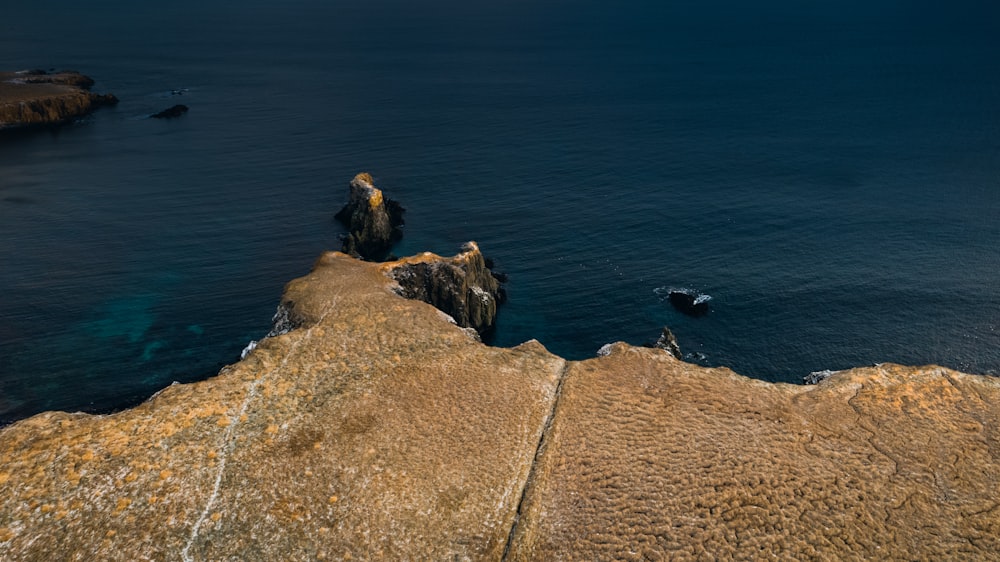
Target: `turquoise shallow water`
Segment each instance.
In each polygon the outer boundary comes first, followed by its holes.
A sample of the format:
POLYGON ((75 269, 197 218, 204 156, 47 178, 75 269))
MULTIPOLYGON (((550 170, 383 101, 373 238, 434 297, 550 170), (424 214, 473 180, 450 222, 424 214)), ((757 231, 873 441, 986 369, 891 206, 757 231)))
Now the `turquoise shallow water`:
POLYGON ((400 254, 429 250, 449 255, 473 238, 511 278, 495 344, 512 346, 532 337, 570 359, 589 357, 610 340, 644 343, 669 324, 692 360, 771 380, 796 381, 809 371, 881 362, 936 363, 983 374, 1000 371, 1000 226, 1000 66, 997 10, 985 2, 962 0, 945 8, 922 2, 715 2, 518 2, 479 7, 465 3, 339 2, 245 3, 237 10, 215 0, 156 6, 110 0, 84 6, 65 2, 11 6, 0 24, 0 68, 78 68, 121 98, 121 104, 62 130, 0 137, 0 422, 52 408, 104 411, 139 401, 171 382, 197 380, 236 360, 245 343, 264 334, 285 282, 306 272, 320 251, 338 247, 339 227, 332 221, 354 173, 366 170, 409 210, 400 254), (697 320, 675 312, 656 291, 685 286, 713 295, 711 313, 697 320), (177 102, 189 105, 190 113, 172 122, 144 118, 177 102))

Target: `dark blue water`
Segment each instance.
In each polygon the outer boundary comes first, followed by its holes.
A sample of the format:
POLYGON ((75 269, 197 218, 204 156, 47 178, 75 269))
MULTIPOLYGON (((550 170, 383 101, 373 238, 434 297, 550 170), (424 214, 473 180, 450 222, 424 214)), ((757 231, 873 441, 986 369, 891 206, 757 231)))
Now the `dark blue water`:
POLYGON ((694 360, 770 380, 795 381, 810 371, 882 362, 937 363, 977 373, 1000 373, 1000 15, 991 3, 833 0, 744 2, 663 0, 510 2, 293 1, 288 3, 189 1, 158 4, 110 1, 23 3, 6 6, 0 22, 0 69, 76 68, 98 79, 97 90, 114 92, 122 102, 66 129, 0 137, 0 423, 46 409, 107 410, 135 403, 169 383, 209 377, 265 332, 285 282, 306 272, 320 251, 339 247, 333 217, 355 172, 371 171, 382 188, 408 208, 406 234, 398 254, 429 250, 448 255, 472 238, 512 277, 495 342, 506 347, 534 337, 569 359, 588 357, 610 340, 644 343, 669 324, 694 360), (713 295, 712 311, 703 318, 684 317, 661 300, 657 288, 688 287, 713 295), (170 122, 143 118, 178 102, 190 106, 189 114, 170 122))

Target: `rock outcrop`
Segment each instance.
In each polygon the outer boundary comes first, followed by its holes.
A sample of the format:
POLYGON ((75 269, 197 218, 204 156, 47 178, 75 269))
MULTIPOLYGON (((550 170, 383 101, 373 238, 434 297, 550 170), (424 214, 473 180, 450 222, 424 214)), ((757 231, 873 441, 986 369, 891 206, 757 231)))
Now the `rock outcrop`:
POLYGON ((107 416, 48 412, 0 429, 0 560, 368 560, 739 559, 990 559, 1000 552, 1000 380, 937 368, 885 365, 839 372, 813 386, 775 384, 685 363, 662 351, 613 343, 601 358, 572 363, 549 353, 536 341, 510 349, 486 347, 427 303, 401 298, 391 273, 423 257, 382 264, 370 263, 328 252, 309 275, 289 283, 281 304, 290 331, 264 339, 245 359, 204 382, 171 386, 138 407, 107 416))
POLYGON ((188 112, 189 110, 188 106, 181 104, 177 104, 175 105, 163 110, 150 116, 150 118, 159 119, 170 119, 179 117, 188 112))
MULTIPOLYGON (((684 359, 679 345, 673 332, 667 327, 663 327, 661 334, 658 339, 654 342, 648 344, 645 346, 664 350, 677 359, 684 359)), ((608 350, 610 353, 610 348, 608 350)))
POLYGON ((803 377, 802 380, 803 384, 818 384, 835 374, 837 372, 830 370, 826 370, 814 371, 803 377))
POLYGON ((94 83, 92 79, 77 72, 69 71, 53 73, 37 70, 0 73, 0 130, 36 126, 61 124, 82 116, 103 105, 114 105, 119 101, 111 94, 100 95, 89 91, 94 83))
POLYGON ((402 236, 403 216, 404 209, 399 203, 383 195, 382 191, 376 188, 370 173, 358 173, 350 183, 349 201, 334 217, 347 227, 348 233, 344 235, 342 251, 350 255, 370 261, 381 261, 388 258, 392 247, 402 236))
POLYGON ((677 310, 687 315, 697 317, 702 316, 708 313, 709 309, 710 296, 685 289, 675 289, 668 292, 668 300, 677 310))
POLYGON ((398 282, 397 292, 404 297, 429 303, 450 316, 459 326, 474 329, 480 334, 487 334, 494 328, 498 306, 502 301, 501 285, 488 267, 476 242, 469 242, 462 248, 462 252, 449 260, 428 252, 384 265, 387 275, 398 282))

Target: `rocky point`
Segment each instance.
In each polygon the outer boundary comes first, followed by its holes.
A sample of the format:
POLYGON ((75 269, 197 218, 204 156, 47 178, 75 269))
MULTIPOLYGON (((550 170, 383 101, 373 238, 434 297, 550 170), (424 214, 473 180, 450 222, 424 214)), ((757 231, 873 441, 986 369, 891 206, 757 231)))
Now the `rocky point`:
POLYGON ((372 560, 735 559, 993 559, 1000 550, 1000 380, 940 368, 885 365, 837 372, 815 385, 774 384, 679 361, 669 350, 612 344, 601 358, 567 362, 533 341, 508 349, 486 346, 433 305, 401 296, 400 272, 414 264, 452 264, 478 256, 471 247, 454 259, 424 255, 378 265, 334 251, 321 257, 310 274, 287 285, 276 329, 243 359, 202 383, 172 385, 138 407, 110 415, 48 412, 0 429, 0 560, 372 560))

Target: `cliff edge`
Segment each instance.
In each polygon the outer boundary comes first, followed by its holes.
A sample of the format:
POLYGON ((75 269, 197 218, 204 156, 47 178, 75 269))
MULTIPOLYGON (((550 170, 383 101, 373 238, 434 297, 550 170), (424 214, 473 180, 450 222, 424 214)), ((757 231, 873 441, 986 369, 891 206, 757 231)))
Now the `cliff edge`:
POLYGON ((335 252, 322 255, 311 274, 289 283, 281 304, 297 328, 263 340, 247 358, 203 382, 171 386, 137 408, 106 416, 48 412, 0 429, 0 560, 128 560, 457 559, 468 560, 802 558, 845 559, 987 559, 1000 552, 1000 422, 1000 381, 939 368, 884 365, 838 373, 814 386, 773 384, 681 362, 665 351, 614 344, 603 358, 566 362, 532 341, 511 349, 488 347, 433 306, 398 295, 398 283, 385 274, 401 262, 369 263, 335 252))

